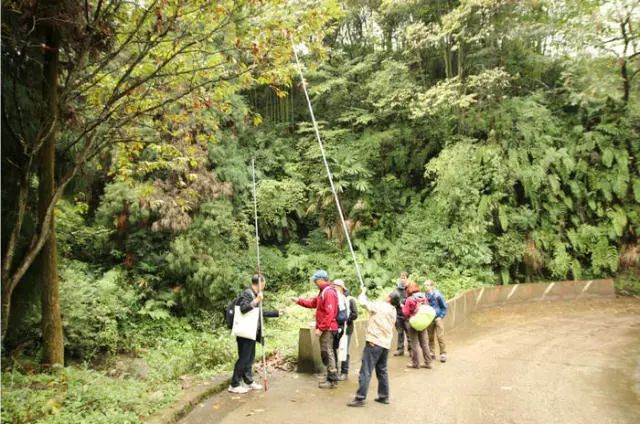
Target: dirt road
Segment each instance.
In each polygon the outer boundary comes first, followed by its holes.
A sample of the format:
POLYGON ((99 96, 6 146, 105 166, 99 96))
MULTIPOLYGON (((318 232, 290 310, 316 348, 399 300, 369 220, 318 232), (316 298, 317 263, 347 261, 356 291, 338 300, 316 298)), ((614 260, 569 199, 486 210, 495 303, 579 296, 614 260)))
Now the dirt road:
POLYGON ((271 378, 269 391, 239 396, 221 393, 200 404, 180 423, 187 424, 218 423, 321 423, 325 424, 338 423, 563 423, 640 423, 640 299, 617 299, 575 302, 541 303, 497 308, 475 314, 465 327, 457 329, 448 336, 450 361, 444 364, 436 363, 434 369, 409 370, 405 368, 407 357, 390 359, 391 405, 382 405, 372 401, 376 394, 377 381, 374 377, 370 387, 368 404, 362 408, 349 408, 345 406, 356 391, 358 364, 353 364, 354 374, 336 390, 324 391, 316 388, 318 376, 282 373, 271 378))

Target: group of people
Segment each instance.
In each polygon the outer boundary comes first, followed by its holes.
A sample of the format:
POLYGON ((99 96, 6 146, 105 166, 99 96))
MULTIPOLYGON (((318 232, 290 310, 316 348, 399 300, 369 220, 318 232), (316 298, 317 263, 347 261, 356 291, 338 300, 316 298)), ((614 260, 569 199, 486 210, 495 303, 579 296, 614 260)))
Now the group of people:
MULTIPOLYGON (((408 351, 412 360, 406 365, 411 368, 420 368, 418 349, 422 349, 423 368, 432 368, 432 363, 435 358, 435 341, 439 344, 440 362, 448 361, 442 321, 448 312, 447 302, 431 280, 426 280, 422 291, 418 284, 409 281, 408 273, 402 272, 396 288, 381 301, 369 301, 364 288, 358 299, 358 303, 369 312, 369 316, 359 377, 359 386, 354 399, 347 406, 364 406, 373 370, 378 380, 377 403, 389 404, 389 385, 387 363, 395 326, 398 333, 398 345, 394 356, 404 356, 405 334, 409 342, 408 351), (434 318, 425 328, 415 324, 413 319, 428 306, 434 318)), ((319 339, 321 359, 327 370, 325 381, 319 382, 319 388, 328 389, 336 388, 339 382, 348 378, 350 357, 349 350, 355 321, 358 316, 356 302, 343 281, 339 279, 331 281, 326 270, 317 270, 310 279, 318 289, 318 294, 312 298, 292 298, 292 302, 304 307, 316 309, 315 334, 319 339)), ((252 379, 252 366, 255 356, 255 343, 262 340, 260 324, 254 341, 237 336, 238 356, 229 390, 233 393, 245 393, 251 390, 259 390, 263 387, 252 379)), ((243 292, 236 303, 243 314, 260 306, 263 299, 264 279, 257 275, 252 278, 252 286, 243 292)), ((263 310, 264 317, 278 317, 278 311, 263 310)))
POLYGON ((404 356, 405 334, 408 341, 408 350, 411 360, 407 366, 411 368, 419 368, 418 344, 422 350, 425 368, 432 368, 431 362, 435 357, 435 341, 438 341, 441 362, 447 362, 447 356, 442 319, 447 315, 448 305, 442 294, 434 286, 434 281, 427 279, 424 283, 424 291, 421 291, 418 285, 409 281, 407 272, 401 272, 394 294, 398 300, 395 304, 397 317, 396 322, 396 328, 398 335, 398 345, 394 356, 404 356), (409 321, 421 304, 427 304, 435 310, 435 317, 426 330, 419 331, 411 327, 409 321))

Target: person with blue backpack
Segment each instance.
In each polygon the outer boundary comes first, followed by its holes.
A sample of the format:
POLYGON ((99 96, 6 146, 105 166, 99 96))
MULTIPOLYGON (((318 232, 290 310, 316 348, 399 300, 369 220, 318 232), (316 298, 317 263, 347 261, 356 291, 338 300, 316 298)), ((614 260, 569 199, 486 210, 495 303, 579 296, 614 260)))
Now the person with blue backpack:
POLYGON ((448 310, 447 302, 441 292, 434 288, 435 283, 431 280, 428 279, 424 282, 425 294, 430 305, 435 311, 436 315, 434 320, 427 329, 430 349, 432 358, 435 358, 435 339, 437 338, 440 354, 440 361, 443 363, 447 361, 447 357, 446 346, 444 338, 444 327, 442 321, 447 314, 448 310))

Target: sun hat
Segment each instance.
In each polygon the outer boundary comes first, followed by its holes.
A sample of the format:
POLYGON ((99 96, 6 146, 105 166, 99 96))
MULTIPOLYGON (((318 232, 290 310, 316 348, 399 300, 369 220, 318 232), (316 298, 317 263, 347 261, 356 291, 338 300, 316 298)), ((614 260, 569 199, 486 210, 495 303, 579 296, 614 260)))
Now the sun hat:
POLYGON ((341 279, 336 279, 333 281, 333 285, 336 286, 338 286, 346 290, 346 287, 344 281, 341 279))

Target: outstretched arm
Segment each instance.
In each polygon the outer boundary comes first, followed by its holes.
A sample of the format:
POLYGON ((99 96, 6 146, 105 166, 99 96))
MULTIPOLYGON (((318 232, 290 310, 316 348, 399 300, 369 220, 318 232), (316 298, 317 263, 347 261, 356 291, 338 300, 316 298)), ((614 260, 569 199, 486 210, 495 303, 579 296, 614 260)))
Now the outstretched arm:
POLYGON ((299 298, 296 303, 301 306, 312 309, 317 307, 317 297, 315 297, 311 299, 307 299, 299 298))

